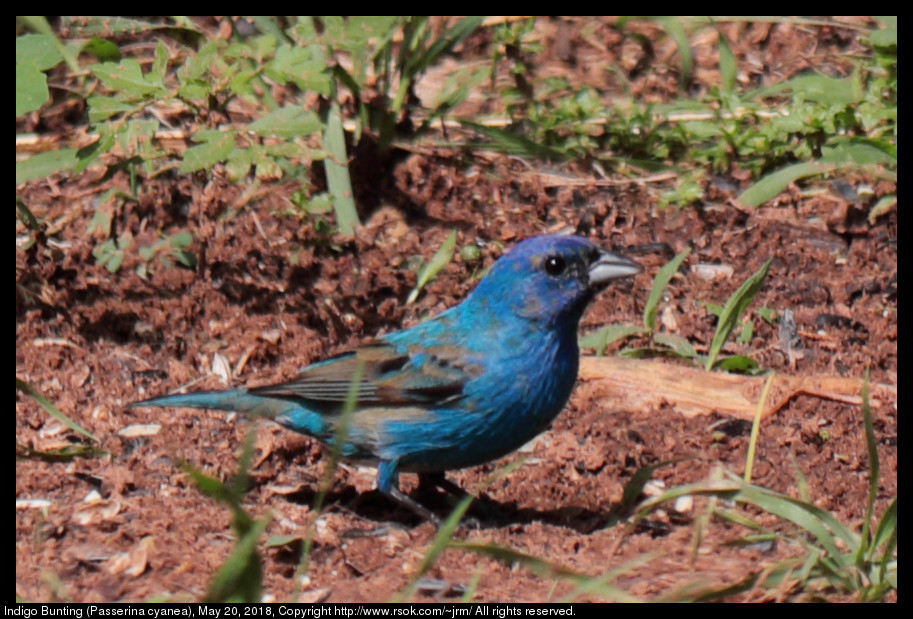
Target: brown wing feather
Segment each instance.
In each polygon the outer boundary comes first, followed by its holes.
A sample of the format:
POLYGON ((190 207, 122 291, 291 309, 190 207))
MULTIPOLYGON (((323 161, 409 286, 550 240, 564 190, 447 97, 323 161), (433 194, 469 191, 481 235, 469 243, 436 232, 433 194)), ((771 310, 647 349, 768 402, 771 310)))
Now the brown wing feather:
POLYGON ((353 352, 345 353, 305 368, 298 377, 289 382, 250 389, 250 393, 263 396, 295 398, 326 405, 316 407, 326 409, 328 404, 335 408, 345 402, 358 367, 362 366, 361 375, 356 394, 359 404, 400 406, 433 403, 462 394, 464 383, 482 371, 475 365, 462 363, 459 351, 448 347, 435 347, 430 349, 412 350, 405 354, 384 341, 371 341, 353 352))

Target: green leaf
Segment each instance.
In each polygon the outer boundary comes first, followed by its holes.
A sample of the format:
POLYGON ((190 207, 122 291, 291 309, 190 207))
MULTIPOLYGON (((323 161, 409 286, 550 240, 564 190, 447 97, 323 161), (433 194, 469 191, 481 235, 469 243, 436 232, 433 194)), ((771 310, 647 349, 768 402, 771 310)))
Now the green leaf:
POLYGON ((94 142, 80 149, 77 154, 78 161, 74 169, 74 173, 80 173, 95 161, 103 154, 107 153, 114 144, 115 140, 114 128, 112 124, 101 124, 98 128, 99 139, 94 142))
POLYGON ((121 96, 134 100, 142 99, 149 95, 155 94, 159 95, 164 94, 164 90, 161 86, 149 82, 143 74, 139 62, 131 58, 125 58, 119 63, 112 63, 108 62, 90 66, 90 70, 107 88, 121 96))
POLYGON ((178 90, 178 95, 182 98, 189 101, 196 101, 201 102, 206 100, 212 92, 212 87, 206 82, 200 81, 188 80, 182 82, 178 90))
POLYGON ((751 373, 758 369, 758 364, 751 358, 741 355, 734 355, 721 360, 717 362, 715 368, 728 372, 737 373, 751 373))
POLYGON ((329 212, 332 210, 333 206, 331 197, 325 191, 312 196, 304 202, 304 206, 308 213, 315 214, 324 214, 329 212))
POLYGON ((871 45, 875 47, 888 48, 897 46, 897 28, 884 28, 872 32, 869 36, 869 41, 871 45))
POLYGON ((233 182, 238 182, 248 174, 253 163, 262 156, 262 148, 258 143, 248 148, 233 148, 228 157, 225 165, 228 178, 233 182))
POLYGON ((186 231, 182 231, 173 235, 169 240, 171 247, 178 249, 184 249, 188 247, 192 244, 193 240, 192 234, 186 231))
POLYGON ((447 265, 452 259, 453 253, 457 238, 457 231, 453 229, 448 236, 429 261, 420 269, 415 287, 410 293, 406 301, 407 305, 414 302, 422 288, 435 277, 437 273, 447 265))
POLYGON ((24 161, 16 161, 16 185, 30 180, 47 177, 58 172, 73 169, 77 162, 77 150, 72 148, 57 150, 37 154, 24 161))
POLYGON ((203 144, 189 148, 184 156, 178 171, 186 173, 200 170, 209 169, 217 163, 225 161, 235 146, 236 133, 232 131, 205 130, 199 132, 193 136, 193 140, 203 144))
POLYGON ((191 269, 195 268, 197 264, 197 260, 194 254, 186 251, 180 250, 173 250, 172 254, 179 263, 191 269))
POLYGON ((16 64, 31 64, 40 71, 51 69, 64 59, 57 48, 57 42, 53 36, 42 34, 27 34, 16 38, 16 64))
POLYGON ((169 51, 161 39, 157 41, 153 63, 147 76, 147 81, 158 86, 164 87, 164 81, 167 70, 169 57, 169 51))
POLYGON ((597 357, 604 355, 605 350, 608 345, 618 340, 634 335, 639 335, 645 332, 643 328, 635 326, 614 325, 607 325, 591 333, 579 338, 578 345, 581 348, 595 348, 597 357))
POLYGON ((118 98, 98 95, 87 98, 88 112, 90 122, 95 123, 107 119, 114 115, 122 113, 128 113, 136 109, 136 105, 122 101, 118 98))
POLYGON ((656 344, 668 347, 674 354, 680 357, 688 359, 698 359, 701 357, 686 338, 673 334, 660 332, 655 334, 653 339, 656 344))
POLYGON ((742 325, 742 328, 737 338, 737 343, 745 345, 749 344, 753 335, 753 323, 749 321, 742 325))
POLYGON ((718 320, 717 328, 709 349, 705 365, 705 369, 709 371, 713 368, 716 358, 729 335, 738 323, 741 315, 759 291, 766 277, 772 259, 768 259, 765 263, 740 286, 728 299, 718 320))
POLYGON ((100 38, 92 38, 82 46, 82 51, 92 54, 99 62, 118 62, 121 58, 120 49, 112 42, 108 40, 100 38))
POLYGON ((153 258, 159 249, 161 243, 159 242, 152 244, 148 245, 144 245, 138 248, 138 255, 142 260, 147 262, 153 258))
POLYGON ((37 110, 49 100, 50 96, 46 80, 46 75, 31 63, 17 64, 15 70, 16 85, 15 110, 17 118, 37 110))
POLYGON ((16 38, 16 118, 38 109, 48 101, 50 97, 47 85, 47 77, 43 71, 56 66, 63 58, 59 51, 59 46, 54 36, 46 34, 28 34, 16 38))
POLYGON ((328 97, 332 89, 332 78, 327 72, 327 62, 322 58, 315 57, 311 46, 301 47, 282 44, 276 50, 275 55, 270 63, 264 67, 264 72, 267 77, 279 83, 293 82, 302 90, 315 92, 328 97))
POLYGON ((892 153, 871 143, 859 142, 840 143, 834 147, 822 147, 822 153, 821 162, 837 164, 854 164, 858 166, 871 165, 880 165, 897 166, 896 152, 892 153))
POLYGON ((271 536, 266 540, 265 545, 266 547, 271 548, 287 546, 303 541, 303 535, 288 534, 286 535, 275 535, 271 536))
POLYGON ((776 326, 778 322, 779 318, 778 312, 774 309, 765 306, 758 309, 757 312, 759 316, 769 324, 776 326))
POLYGON ((294 137, 310 135, 318 132, 324 129, 324 125, 313 111, 303 109, 297 106, 287 106, 278 109, 266 115, 249 125, 248 129, 262 135, 273 135, 279 137, 294 137))
POLYGON ((24 202, 20 198, 16 197, 17 214, 20 220, 31 230, 35 232, 39 232, 45 230, 45 224, 39 221, 24 202))
MULTIPOLYGON (((110 214, 100 209, 96 209, 86 229, 86 234, 92 234, 99 232, 105 237, 110 236, 111 220, 110 214)), ((104 202, 99 203, 104 204, 104 202)))
POLYGON ((123 261, 123 251, 114 251, 108 258, 104 263, 105 268, 112 274, 116 273, 122 265, 123 261))
POLYGON ((703 305, 705 310, 709 313, 719 318, 721 314, 723 309, 723 305, 715 303, 709 302, 705 302, 703 305))
POLYGON ((802 75, 754 92, 755 97, 764 97, 778 94, 787 91, 791 91, 794 97, 804 100, 823 104, 840 106, 858 103, 862 99, 863 93, 859 78, 855 75, 848 78, 836 78, 823 75, 802 75))
POLYGON ((270 156, 263 156, 257 162, 255 168, 255 178, 262 180, 271 180, 279 178, 282 176, 282 171, 276 160, 270 156))

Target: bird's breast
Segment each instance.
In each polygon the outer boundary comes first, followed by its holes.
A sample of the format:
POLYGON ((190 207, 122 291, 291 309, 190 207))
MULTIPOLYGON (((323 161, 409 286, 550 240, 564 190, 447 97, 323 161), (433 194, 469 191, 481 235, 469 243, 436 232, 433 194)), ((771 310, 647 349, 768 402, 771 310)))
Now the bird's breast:
POLYGON ((519 347, 516 354, 487 359, 485 371, 465 384, 463 397, 454 403, 433 411, 422 422, 390 424, 387 429, 390 448, 402 463, 403 470, 422 471, 440 471, 478 465, 508 454, 541 433, 562 410, 568 399, 577 376, 578 356, 576 341, 567 346, 538 346, 535 351, 519 347))

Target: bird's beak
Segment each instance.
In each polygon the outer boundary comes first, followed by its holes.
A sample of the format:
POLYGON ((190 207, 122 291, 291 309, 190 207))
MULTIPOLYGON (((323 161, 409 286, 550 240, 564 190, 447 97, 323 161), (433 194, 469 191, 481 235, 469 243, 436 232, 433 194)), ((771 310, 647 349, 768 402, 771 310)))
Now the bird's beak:
POLYGON ((637 274, 644 268, 637 263, 625 257, 603 250, 597 259, 589 265, 588 273, 590 285, 594 286, 606 283, 613 280, 631 276, 637 274))

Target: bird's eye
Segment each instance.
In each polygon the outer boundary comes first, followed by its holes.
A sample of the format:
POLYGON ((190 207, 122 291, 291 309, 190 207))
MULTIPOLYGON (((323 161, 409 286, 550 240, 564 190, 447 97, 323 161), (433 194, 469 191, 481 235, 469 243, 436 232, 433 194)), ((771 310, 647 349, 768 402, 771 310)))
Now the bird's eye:
POLYGON ((559 256, 549 256, 544 263, 544 268, 547 274, 551 276, 559 276, 565 272, 567 265, 565 260, 559 256))

